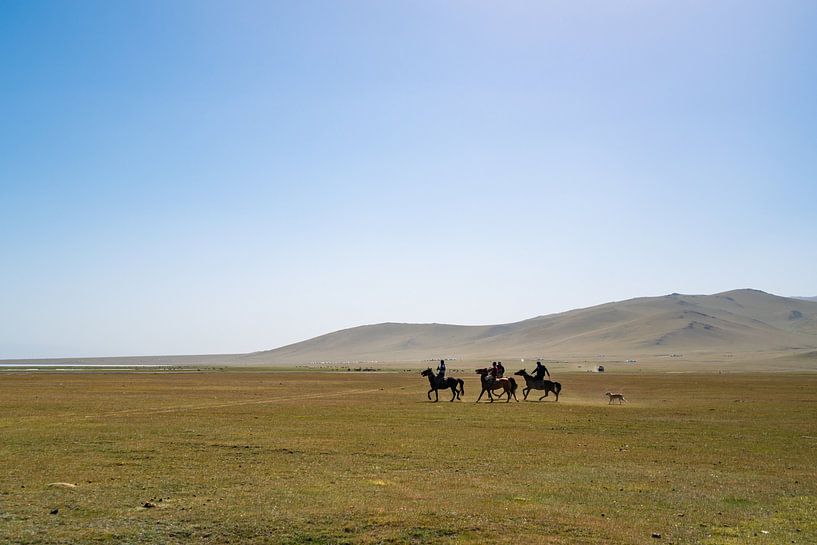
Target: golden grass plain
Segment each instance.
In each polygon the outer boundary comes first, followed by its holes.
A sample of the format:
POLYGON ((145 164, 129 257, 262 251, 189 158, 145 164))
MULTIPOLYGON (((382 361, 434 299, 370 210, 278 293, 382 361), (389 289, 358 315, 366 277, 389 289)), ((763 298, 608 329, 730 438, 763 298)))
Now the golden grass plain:
POLYGON ((763 373, 700 374, 559 372, 555 378, 564 385, 560 402, 475 403, 479 385, 472 373, 459 373, 466 381, 464 402, 427 402, 427 383, 417 372, 350 373, 227 370, 170 372, 2 372, 0 385, 0 544, 156 543, 263 543, 362 544, 391 543, 674 544, 817 543, 817 374, 763 373), (608 407, 605 391, 623 391, 630 403, 608 407))

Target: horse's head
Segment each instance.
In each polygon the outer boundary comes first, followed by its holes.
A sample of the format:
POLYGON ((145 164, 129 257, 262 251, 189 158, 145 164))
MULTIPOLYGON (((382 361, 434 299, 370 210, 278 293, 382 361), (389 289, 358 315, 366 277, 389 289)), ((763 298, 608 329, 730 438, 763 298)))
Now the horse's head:
POLYGON ((520 369, 520 370, 514 373, 513 374, 517 376, 524 376, 527 374, 526 370, 522 369, 520 369))
POLYGON ((478 369, 475 371, 477 374, 484 375, 485 375, 489 373, 489 370, 486 368, 480 368, 482 369, 478 369))
POLYGON ((421 376, 428 376, 433 373, 432 372, 431 368, 427 368, 427 369, 421 372, 421 376))

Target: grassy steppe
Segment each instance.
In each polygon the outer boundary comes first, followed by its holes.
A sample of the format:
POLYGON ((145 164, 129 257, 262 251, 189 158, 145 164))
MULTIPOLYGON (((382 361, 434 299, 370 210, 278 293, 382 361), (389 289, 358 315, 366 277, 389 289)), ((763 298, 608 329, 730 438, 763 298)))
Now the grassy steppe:
POLYGON ((4 373, 0 383, 0 543, 464 543, 641 544, 646 542, 721 544, 817 542, 817 375, 763 374, 559 374, 564 389, 560 402, 476 403, 477 381, 466 374, 466 402, 430 404, 424 399, 428 384, 415 373, 298 373, 227 371, 171 373, 4 373), (622 390, 631 403, 608 407, 604 391, 622 390))

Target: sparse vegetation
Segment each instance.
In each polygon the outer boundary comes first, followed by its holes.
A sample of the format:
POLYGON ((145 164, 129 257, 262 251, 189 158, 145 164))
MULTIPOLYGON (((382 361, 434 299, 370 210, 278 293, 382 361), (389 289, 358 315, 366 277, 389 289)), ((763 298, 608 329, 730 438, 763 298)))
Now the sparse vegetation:
POLYGON ((0 542, 20 544, 152 543, 458 543, 643 544, 656 532, 663 544, 817 543, 817 477, 814 464, 817 437, 817 376, 789 374, 673 375, 653 373, 559 374, 564 389, 559 402, 473 404, 478 388, 475 378, 467 375, 465 402, 428 404, 426 381, 416 373, 221 372, 168 374, 10 373, 0 375, 0 542), (608 407, 604 392, 613 388, 626 392, 629 404, 608 407))

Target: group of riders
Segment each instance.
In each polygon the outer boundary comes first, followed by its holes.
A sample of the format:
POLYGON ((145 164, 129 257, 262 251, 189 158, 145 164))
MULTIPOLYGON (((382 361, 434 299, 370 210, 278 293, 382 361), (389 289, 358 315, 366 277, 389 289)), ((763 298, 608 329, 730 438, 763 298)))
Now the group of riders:
MULTIPOLYGON (((538 381, 544 380, 546 375, 550 379, 550 374, 547 368, 540 361, 536 361, 536 366, 532 374, 533 378, 538 381)), ((501 361, 494 361, 489 371, 490 381, 504 376, 505 369, 501 361)), ((444 384, 446 369, 445 360, 441 359, 437 369, 437 380, 438 384, 444 384)))

